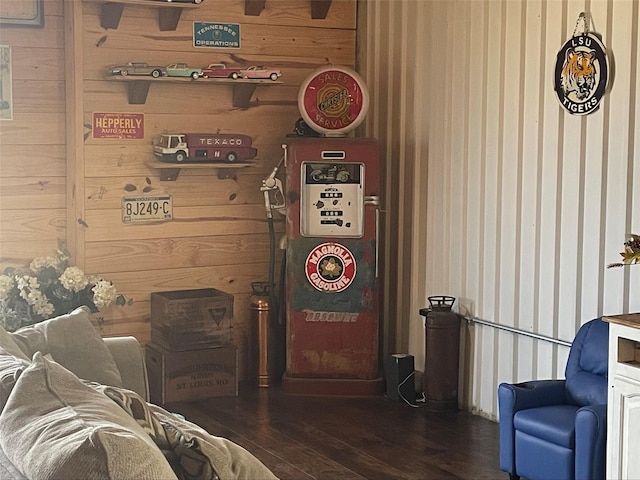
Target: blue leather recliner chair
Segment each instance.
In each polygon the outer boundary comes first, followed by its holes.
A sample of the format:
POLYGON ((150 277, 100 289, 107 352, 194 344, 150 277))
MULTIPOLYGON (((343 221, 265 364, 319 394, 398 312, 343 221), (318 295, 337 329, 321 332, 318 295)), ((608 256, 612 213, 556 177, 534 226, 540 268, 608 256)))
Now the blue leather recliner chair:
POLYGON ((500 468, 509 473, 512 480, 522 477, 528 480, 600 480, 605 478, 606 418, 608 387, 608 323, 596 318, 584 324, 579 330, 572 344, 565 371, 565 380, 537 380, 516 384, 500 383, 498 390, 500 445, 500 468))

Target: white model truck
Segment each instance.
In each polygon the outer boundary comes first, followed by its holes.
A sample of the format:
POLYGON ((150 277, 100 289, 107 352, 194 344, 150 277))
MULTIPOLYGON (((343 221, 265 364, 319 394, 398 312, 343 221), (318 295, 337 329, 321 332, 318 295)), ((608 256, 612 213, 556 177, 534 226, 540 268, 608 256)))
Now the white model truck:
POLYGON ((153 146, 154 155, 161 161, 182 163, 183 162, 217 162, 221 161, 229 163, 253 159, 257 155, 257 150, 251 146, 252 140, 251 136, 240 134, 162 134, 153 146))

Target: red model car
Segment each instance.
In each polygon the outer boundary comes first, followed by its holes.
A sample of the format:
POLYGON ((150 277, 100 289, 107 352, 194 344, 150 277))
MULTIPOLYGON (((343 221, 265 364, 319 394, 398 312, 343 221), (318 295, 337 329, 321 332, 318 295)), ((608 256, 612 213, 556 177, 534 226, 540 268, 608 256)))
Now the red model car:
POLYGON ((240 70, 240 74, 243 78, 252 79, 270 79, 274 81, 278 79, 281 75, 281 71, 276 69, 272 69, 264 66, 251 66, 244 69, 240 70))
POLYGON ((240 78, 240 74, 241 68, 236 68, 232 67, 230 68, 223 64, 211 64, 202 70, 202 76, 206 78, 229 78, 236 79, 240 78))

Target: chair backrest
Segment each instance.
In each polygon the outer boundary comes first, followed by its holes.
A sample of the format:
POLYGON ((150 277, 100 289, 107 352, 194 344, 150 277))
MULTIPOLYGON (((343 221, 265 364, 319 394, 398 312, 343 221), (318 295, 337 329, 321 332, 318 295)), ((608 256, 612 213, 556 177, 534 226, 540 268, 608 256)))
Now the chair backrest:
POLYGON ((598 318, 585 323, 579 330, 572 344, 565 371, 566 384, 565 389, 567 401, 572 404, 579 406, 605 404, 607 403, 608 383, 608 340, 609 324, 598 318))

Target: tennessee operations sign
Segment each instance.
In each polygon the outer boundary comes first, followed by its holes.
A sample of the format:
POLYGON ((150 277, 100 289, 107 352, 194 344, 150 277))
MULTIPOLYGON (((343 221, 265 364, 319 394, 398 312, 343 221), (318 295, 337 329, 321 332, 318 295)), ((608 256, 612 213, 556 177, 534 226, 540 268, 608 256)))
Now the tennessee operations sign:
POLYGON ((193 22, 193 47, 200 47, 235 49, 240 49, 240 24, 211 22, 193 22))

